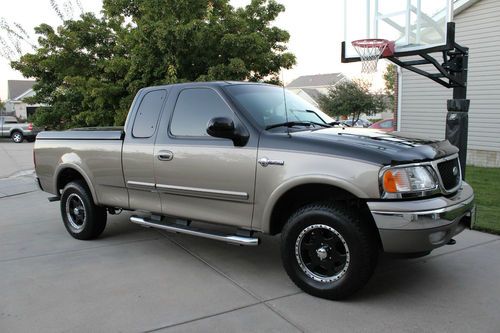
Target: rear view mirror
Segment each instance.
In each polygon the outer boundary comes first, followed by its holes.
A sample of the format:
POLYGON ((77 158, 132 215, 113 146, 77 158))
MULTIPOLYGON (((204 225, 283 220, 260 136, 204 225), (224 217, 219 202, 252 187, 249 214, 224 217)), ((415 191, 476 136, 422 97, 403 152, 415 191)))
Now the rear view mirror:
POLYGON ((249 137, 247 133, 235 127, 233 120, 229 118, 225 117, 216 117, 211 119, 208 123, 207 128, 207 132, 210 136, 214 137, 230 139, 232 140, 235 146, 244 146, 247 142, 249 137))

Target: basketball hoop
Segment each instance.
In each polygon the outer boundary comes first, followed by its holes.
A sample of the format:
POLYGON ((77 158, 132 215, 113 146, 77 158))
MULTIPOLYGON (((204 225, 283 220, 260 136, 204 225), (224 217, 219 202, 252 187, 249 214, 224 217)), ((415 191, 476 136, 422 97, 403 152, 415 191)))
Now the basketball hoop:
POLYGON ((391 42, 385 39, 363 39, 352 41, 352 44, 356 51, 359 55, 362 63, 362 68, 361 72, 368 74, 376 72, 377 66, 378 61, 381 56, 389 56, 393 54, 394 50, 394 42, 391 42))

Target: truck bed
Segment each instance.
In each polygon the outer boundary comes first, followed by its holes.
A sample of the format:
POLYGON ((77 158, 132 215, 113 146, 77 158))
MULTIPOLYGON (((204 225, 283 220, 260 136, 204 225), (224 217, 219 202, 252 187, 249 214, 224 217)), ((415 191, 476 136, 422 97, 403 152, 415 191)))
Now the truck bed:
POLYGON ((90 128, 78 128, 70 130, 64 131, 46 131, 42 132, 37 136, 37 140, 123 140, 124 136, 124 131, 122 127, 94 127, 90 128))
POLYGON ((124 207, 123 203, 128 203, 128 195, 123 176, 122 163, 122 151, 124 135, 123 128, 107 127, 103 128, 86 128, 63 131, 44 131, 38 135, 35 143, 34 152, 37 173, 42 189, 57 196, 64 185, 64 175, 59 171, 69 168, 82 174, 91 189, 95 201, 102 205, 124 207))

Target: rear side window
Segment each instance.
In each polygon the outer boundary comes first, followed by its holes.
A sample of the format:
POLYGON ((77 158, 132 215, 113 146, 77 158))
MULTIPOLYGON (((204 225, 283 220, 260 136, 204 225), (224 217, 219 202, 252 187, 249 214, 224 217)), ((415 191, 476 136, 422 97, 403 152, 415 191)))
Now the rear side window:
POLYGON ((381 128, 391 128, 393 125, 393 121, 391 120, 383 122, 380 125, 381 128))
POLYGON ((7 124, 17 124, 18 122, 16 118, 8 117, 4 118, 2 119, 4 119, 4 123, 7 124))
POLYGON ((166 90, 155 90, 145 94, 140 103, 135 119, 132 131, 133 136, 137 138, 150 138, 155 132, 158 120, 162 107, 164 101, 166 97, 166 90))
POLYGON ((206 131, 209 120, 215 117, 224 117, 233 118, 234 114, 224 101, 214 90, 206 88, 194 88, 184 90, 179 94, 172 118, 170 128, 171 135, 180 136, 199 137, 208 136, 206 131))

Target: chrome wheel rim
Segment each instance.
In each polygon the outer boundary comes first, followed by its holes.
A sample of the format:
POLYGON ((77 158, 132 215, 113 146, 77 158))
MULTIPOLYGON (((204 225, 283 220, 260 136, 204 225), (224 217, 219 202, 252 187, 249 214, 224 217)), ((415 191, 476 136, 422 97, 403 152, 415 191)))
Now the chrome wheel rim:
POLYGON ((20 142, 22 137, 21 138, 21 134, 17 133, 14 133, 13 136, 14 143, 15 142, 17 143, 20 142))
POLYGON ((66 213, 68 221, 71 227, 76 231, 80 231, 85 226, 86 220, 86 213, 84 204, 82 199, 77 193, 73 193, 68 196, 66 203, 66 213))
POLYGON ((348 246, 343 236, 333 228, 327 225, 321 224, 314 224, 304 229, 297 238, 295 245, 295 251, 296 259, 302 271, 309 277, 316 281, 326 283, 336 281, 343 277, 346 273, 349 267, 350 261, 350 254, 348 246))

